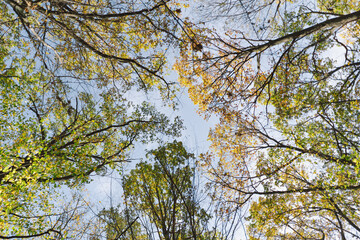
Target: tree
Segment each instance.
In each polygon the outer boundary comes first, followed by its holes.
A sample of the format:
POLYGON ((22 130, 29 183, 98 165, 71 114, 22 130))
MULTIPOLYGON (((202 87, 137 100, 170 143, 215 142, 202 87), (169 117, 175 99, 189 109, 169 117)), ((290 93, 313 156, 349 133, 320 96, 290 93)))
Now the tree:
MULTIPOLYGON (((41 74, 33 76, 22 76, 21 81, 17 82, 3 78, 1 89, 2 94, 1 115, 2 132, 1 139, 1 168, 0 172, 1 186, 1 206, 3 217, 1 218, 2 230, 6 231, 17 224, 19 218, 25 219, 51 209, 47 204, 51 204, 52 189, 65 184, 70 187, 75 187, 82 183, 88 182, 91 174, 100 173, 108 167, 114 168, 127 161, 129 153, 135 143, 156 141, 156 134, 160 133, 174 135, 178 135, 182 124, 178 121, 172 123, 162 114, 158 112, 148 104, 137 106, 121 99, 119 95, 110 93, 102 96, 90 95, 85 92, 80 92, 73 100, 74 108, 66 98, 70 93, 55 83, 51 84, 41 79, 41 74)), ((19 234, 27 228, 16 226, 13 234, 19 234)))
POLYGON ((194 67, 179 60, 177 66, 183 84, 189 87, 189 94, 205 116, 216 115, 220 116, 220 123, 210 134, 213 150, 205 158, 210 174, 218 188, 228 191, 227 200, 243 206, 251 204, 248 228, 250 239, 335 239, 358 238, 359 232, 359 124, 359 19, 358 2, 348 1, 338 4, 327 1, 318 1, 314 4, 301 1, 220 1, 221 10, 227 10, 229 14, 236 11, 249 28, 230 29, 223 35, 206 30, 207 35, 201 37, 202 51, 197 53, 190 45, 183 47, 182 58, 186 60, 192 59, 194 67), (216 156, 217 163, 212 162, 216 156))
POLYGON ((32 51, 29 55, 34 55, 41 63, 46 70, 69 81, 88 79, 94 80, 104 85, 117 81, 123 86, 135 86, 147 89, 156 86, 162 89, 170 87, 168 82, 162 77, 166 60, 164 54, 167 50, 167 46, 178 41, 177 32, 177 20, 176 15, 182 11, 178 9, 183 5, 175 1, 152 1, 148 2, 136 1, 66 1, 52 1, 8 0, 1 3, 2 17, 2 31, 12 34, 15 39, 26 43, 21 49, 21 53, 32 51))
MULTIPOLYGON (((138 213, 140 218, 143 222, 149 222, 151 226, 146 226, 149 238, 153 239, 153 227, 160 239, 203 239, 206 224, 210 217, 205 210, 200 207, 200 203, 196 200, 193 176, 194 178, 194 169, 190 164, 194 156, 186 151, 181 142, 174 141, 149 152, 147 156, 153 163, 144 162, 138 163, 134 169, 129 174, 125 176, 123 186, 125 198, 131 209, 135 209, 138 213)), ((207 236, 211 236, 211 232, 207 232, 207 236)))
MULTIPOLYGON (((230 213, 225 216, 217 213, 216 208, 205 193, 203 187, 197 182, 199 177, 195 167, 194 155, 187 152, 181 142, 175 142, 163 144, 157 149, 148 151, 147 161, 138 163, 132 170, 123 176, 122 189, 124 193, 124 200, 116 207, 105 208, 96 215, 91 217, 91 228, 88 223, 83 224, 83 232, 92 239, 198 239, 211 240, 224 239, 234 239, 235 224, 230 213)), ((111 197, 110 202, 117 201, 111 197)), ((85 219, 79 222, 87 222, 85 219)))
POLYGON ((170 96, 175 89, 163 77, 166 59, 164 55, 170 45, 177 41, 176 15, 180 6, 177 2, 162 1, 156 2, 128 1, 20 1, 7 0, 0 3, 0 123, 0 238, 49 237, 51 233, 57 234, 57 226, 52 220, 61 213, 56 210, 57 190, 64 186, 74 188, 90 181, 91 174, 102 174, 109 168, 116 168, 128 160, 129 154, 135 143, 147 143, 158 140, 157 135, 179 136, 182 123, 177 119, 172 122, 148 103, 134 103, 126 97, 134 90, 146 92, 157 88, 164 97, 170 96))

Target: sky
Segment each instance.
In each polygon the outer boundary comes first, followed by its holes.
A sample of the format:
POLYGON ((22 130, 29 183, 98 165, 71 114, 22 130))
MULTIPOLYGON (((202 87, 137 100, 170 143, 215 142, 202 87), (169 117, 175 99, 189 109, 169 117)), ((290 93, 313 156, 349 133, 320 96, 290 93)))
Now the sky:
MULTIPOLYGON (((186 89, 181 89, 177 100, 179 104, 177 112, 171 109, 167 109, 170 119, 179 115, 183 121, 185 128, 182 135, 179 139, 183 142, 188 151, 192 152, 196 155, 207 151, 207 150, 211 143, 207 139, 208 133, 211 127, 213 127, 217 122, 216 118, 210 118, 209 120, 205 120, 196 112, 197 108, 188 97, 186 89)), ((120 176, 114 171, 110 176, 94 176, 92 182, 84 187, 87 189, 86 194, 91 198, 96 198, 95 202, 101 201, 105 208, 110 202, 110 196, 112 195, 117 198, 121 197, 121 191, 119 191, 119 182, 115 179, 119 180, 120 176)), ((142 150, 146 148, 150 150, 151 145, 146 147, 142 146, 137 146, 136 151, 133 152, 131 159, 134 159, 132 163, 137 163, 144 155, 142 150)))

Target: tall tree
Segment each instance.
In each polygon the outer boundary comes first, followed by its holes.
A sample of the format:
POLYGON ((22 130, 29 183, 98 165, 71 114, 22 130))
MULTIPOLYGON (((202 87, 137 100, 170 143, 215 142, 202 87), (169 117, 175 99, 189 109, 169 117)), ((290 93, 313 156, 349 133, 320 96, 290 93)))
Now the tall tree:
MULTIPOLYGON (((71 100, 67 100, 67 96, 74 93, 69 91, 61 85, 43 80, 41 74, 28 76, 19 72, 13 73, 21 75, 21 81, 12 81, 5 77, 1 83, 1 124, 2 128, 1 141, 1 168, 0 172, 1 186, 1 207, 3 216, 1 219, 2 229, 6 234, 12 226, 16 226, 18 220, 27 221, 28 217, 37 215, 43 211, 51 210, 46 204, 50 204, 51 190, 63 184, 72 187, 89 181, 89 176, 105 169, 109 166, 113 168, 126 161, 129 157, 129 152, 135 143, 147 142, 156 140, 156 134, 163 134, 178 135, 181 127, 181 122, 172 123, 162 114, 158 112, 148 104, 144 104, 137 106, 126 101, 118 94, 111 93, 98 95, 79 92, 76 97, 71 100)), ((13 235, 26 231, 26 228, 20 225, 14 228, 13 235)))
POLYGON ((212 202, 205 193, 204 186, 198 182, 200 175, 195 168, 197 164, 193 159, 194 155, 187 152, 181 142, 175 141, 171 143, 163 144, 158 148, 148 152, 147 161, 139 163, 129 173, 125 175, 122 183, 124 194, 124 201, 116 207, 101 210, 95 218, 95 226, 90 227, 84 226, 85 231, 90 230, 87 234, 93 239, 199 239, 203 240, 234 239, 234 233, 236 226, 233 215, 228 212, 225 216, 217 213, 216 203, 212 202))
MULTIPOLYGON (((132 209, 136 209, 140 217, 144 221, 149 221, 160 239, 170 240, 181 239, 203 239, 206 233, 210 240, 211 232, 205 233, 206 224, 210 217, 205 210, 201 208, 195 194, 195 188, 193 184, 194 172, 194 167, 190 166, 191 160, 194 156, 186 151, 181 142, 174 141, 149 152, 148 157, 153 163, 143 162, 140 163, 125 177, 123 186, 125 197, 132 209)), ((150 239, 152 239, 152 230, 147 226, 150 239)))
POLYGON ((231 29, 223 35, 207 30, 208 34, 198 38, 203 48, 200 52, 189 45, 184 47, 182 55, 185 60, 193 59, 194 67, 179 60, 178 67, 184 85, 189 86, 189 92, 193 100, 207 116, 214 114, 220 116, 220 123, 210 134, 214 149, 206 158, 209 171, 218 187, 227 190, 227 201, 243 205, 251 203, 248 230, 251 239, 335 239, 358 238, 360 229, 359 208, 359 91, 359 27, 360 13, 357 1, 346 1, 340 4, 329 1, 318 1, 314 4, 306 1, 217 1, 223 3, 217 6, 231 15, 232 11, 239 13, 236 17, 245 22, 248 27, 231 29), (218 160, 215 169, 213 160, 216 156, 218 160))
POLYGON ((174 89, 163 77, 166 59, 164 54, 177 38, 178 33, 176 17, 180 4, 173 1, 32 1, 5 0, 0 3, 0 203, 0 238, 49 237, 51 233, 60 236, 53 220, 61 213, 56 210, 56 189, 62 186, 73 188, 89 181, 92 174, 103 173, 108 167, 115 168, 128 160, 129 154, 135 143, 147 143, 157 140, 157 135, 179 136, 181 124, 178 120, 172 122, 148 103, 134 103, 128 97, 132 91, 139 90, 144 92, 159 88, 159 93, 168 98, 174 89))

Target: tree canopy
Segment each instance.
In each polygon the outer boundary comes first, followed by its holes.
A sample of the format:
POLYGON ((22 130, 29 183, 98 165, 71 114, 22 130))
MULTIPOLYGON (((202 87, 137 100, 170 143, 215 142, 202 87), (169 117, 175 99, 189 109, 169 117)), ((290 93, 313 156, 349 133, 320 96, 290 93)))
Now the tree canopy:
POLYGON ((178 136, 182 127, 179 118, 171 121, 168 117, 156 110, 151 103, 135 101, 128 96, 133 91, 142 91, 144 95, 149 91, 158 89, 158 93, 169 100, 174 90, 169 81, 164 79, 166 57, 164 53, 168 50, 171 44, 177 44, 176 9, 181 6, 177 2, 163 1, 155 2, 127 1, 9 1, 0 2, 0 122, 1 126, 0 147, 0 238, 48 237, 52 234, 58 238, 65 237, 58 229, 54 221, 60 213, 56 209, 56 189, 65 185, 72 188, 89 181, 92 174, 101 174, 109 168, 117 168, 127 161, 129 154, 135 143, 147 143, 157 141, 158 137, 169 136, 178 136))
POLYGON ((359 205, 358 201, 359 177, 359 28, 360 14, 357 1, 344 1, 338 4, 330 1, 317 1, 313 3, 306 1, 217 1, 211 6, 218 11, 212 11, 219 21, 223 18, 229 23, 224 34, 208 30, 202 42, 203 51, 195 54, 185 48, 178 66, 182 83, 189 88, 189 94, 205 116, 218 115, 221 122, 211 131, 212 149, 204 158, 215 185, 229 192, 227 201, 243 206, 250 205, 248 232, 250 239, 335 239, 356 238, 359 234, 359 205), (233 20, 241 19, 242 28, 233 20), (183 59, 192 61, 193 65, 184 63, 183 59))
POLYGON ((154 229, 158 232, 159 238, 167 240, 174 239, 203 239, 201 237, 209 217, 196 198, 194 178, 194 167, 191 166, 191 160, 194 156, 186 151, 181 142, 175 142, 166 144, 155 150, 148 152, 148 157, 154 163, 143 162, 136 165, 135 169, 131 170, 130 174, 125 177, 123 186, 125 199, 127 199, 132 207, 145 214, 147 221, 154 225, 154 229))
POLYGON ((115 168, 123 178, 122 189, 127 208, 123 209, 111 207, 100 212, 96 217, 105 223, 106 238, 169 239, 230 239, 243 216, 248 239, 358 239, 360 234, 359 190, 360 186, 360 99, 359 95, 360 55, 360 7, 358 1, 240 0, 202 0, 192 6, 200 15, 185 19, 181 14, 187 5, 186 1, 61 0, 57 1, 35 0, 4 0, 0 5, 0 239, 35 238, 62 239, 71 238, 64 228, 75 215, 73 210, 58 208, 58 195, 65 186, 72 189, 90 182, 93 175, 103 175, 115 168), (181 136, 182 121, 156 107, 152 96, 145 101, 135 99, 135 93, 147 97, 150 93, 161 97, 162 104, 175 106, 178 82, 187 89, 190 97, 205 119, 215 116, 220 121, 209 133, 211 148, 190 166, 189 161, 199 157, 188 152, 181 142, 173 140, 181 136), (126 174, 123 170, 124 163, 129 162, 132 150, 140 144, 158 146, 147 153, 148 160, 137 164, 126 174), (209 197, 204 198, 215 210, 204 209, 196 199, 196 189, 205 187, 209 197), (169 78, 171 58, 175 58, 178 79, 169 78), (200 176, 207 184, 194 185, 193 179, 197 170, 207 176, 200 176), (210 229, 206 227, 212 221, 225 227, 210 229), (163 138, 171 138, 170 143, 164 143, 163 138))

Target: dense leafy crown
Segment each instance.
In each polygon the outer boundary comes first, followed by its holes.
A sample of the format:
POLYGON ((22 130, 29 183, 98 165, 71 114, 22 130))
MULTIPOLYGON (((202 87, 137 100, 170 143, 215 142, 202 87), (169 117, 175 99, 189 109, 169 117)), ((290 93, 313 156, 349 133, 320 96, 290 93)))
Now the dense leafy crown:
POLYGON ((170 99, 175 89, 164 77, 166 57, 165 52, 176 43, 178 32, 176 11, 180 5, 173 1, 47 1, 8 0, 0 2, 0 189, 0 237, 66 237, 60 231, 62 227, 60 221, 56 221, 59 212, 51 206, 58 204, 55 192, 56 188, 65 184, 71 188, 89 181, 91 174, 102 173, 109 167, 114 168, 127 161, 129 152, 135 143, 156 141, 159 135, 178 136, 181 128, 180 121, 171 122, 165 115, 160 113, 150 104, 129 98, 131 92, 140 91, 144 94, 154 89, 165 98, 170 99))

